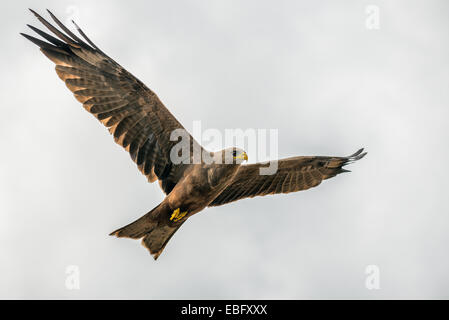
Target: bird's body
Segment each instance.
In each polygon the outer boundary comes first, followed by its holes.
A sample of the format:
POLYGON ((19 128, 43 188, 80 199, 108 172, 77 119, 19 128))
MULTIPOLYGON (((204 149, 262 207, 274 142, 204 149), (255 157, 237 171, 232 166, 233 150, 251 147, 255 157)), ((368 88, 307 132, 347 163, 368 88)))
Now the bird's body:
MULTIPOLYGON (((184 171, 183 175, 171 191, 159 205, 148 213, 134 222, 111 233, 113 235, 120 237, 127 237, 137 239, 144 237, 143 242, 157 258, 162 251, 168 241, 181 225, 191 216, 201 211, 211 204, 224 189, 230 184, 237 173, 241 164, 238 160, 230 164, 212 164, 204 163, 188 165, 184 171), (154 231, 148 234, 148 230, 154 230, 154 231)), ((231 152, 242 152, 243 156, 247 156, 244 152, 235 148, 222 150, 222 153, 231 152)))
POLYGON ((190 169, 179 183, 174 188, 166 198, 166 199, 171 208, 182 208, 189 212, 189 216, 194 214, 206 208, 223 190, 232 180, 233 176, 237 173, 239 164, 229 165, 223 164, 216 166, 208 164, 204 165, 200 164, 194 164, 188 169, 190 169))
POLYGON ((217 165, 209 164, 191 164, 180 181, 166 197, 164 200, 174 211, 178 208, 183 212, 188 212, 186 218, 204 209, 225 189, 239 169, 239 164, 221 164, 217 165))
POLYGON ((136 221, 111 233, 116 236, 140 239, 156 260, 172 236, 188 218, 208 207, 221 205, 242 199, 271 194, 295 192, 317 186, 324 180, 346 171, 342 167, 361 158, 366 154, 361 149, 349 157, 325 157, 319 156, 299 157, 277 160, 277 170, 267 175, 259 173, 264 164, 243 164, 248 158, 243 150, 236 148, 229 148, 216 152, 210 152, 202 148, 185 130, 178 120, 172 115, 155 94, 141 82, 104 53, 77 27, 84 40, 72 33, 49 11, 52 18, 62 31, 56 28, 35 12, 31 11, 56 37, 46 33, 34 27, 28 26, 48 42, 23 34, 29 40, 38 45, 46 56, 56 64, 56 72, 86 109, 108 128, 117 143, 130 153, 131 158, 151 183, 157 180, 166 196, 160 204, 136 221), (173 140, 171 133, 182 130, 188 142, 186 152, 181 152, 182 162, 174 161, 172 152, 183 139, 173 140), (195 150, 208 157, 195 161, 195 150))

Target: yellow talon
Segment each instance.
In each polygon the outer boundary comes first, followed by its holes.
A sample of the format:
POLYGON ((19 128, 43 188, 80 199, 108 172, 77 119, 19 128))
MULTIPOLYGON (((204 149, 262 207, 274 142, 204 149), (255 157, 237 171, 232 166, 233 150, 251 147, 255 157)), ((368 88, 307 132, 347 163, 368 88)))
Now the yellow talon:
POLYGON ((170 220, 172 220, 176 222, 183 218, 187 213, 187 211, 183 212, 180 213, 180 209, 179 208, 175 210, 174 210, 170 218, 170 220))

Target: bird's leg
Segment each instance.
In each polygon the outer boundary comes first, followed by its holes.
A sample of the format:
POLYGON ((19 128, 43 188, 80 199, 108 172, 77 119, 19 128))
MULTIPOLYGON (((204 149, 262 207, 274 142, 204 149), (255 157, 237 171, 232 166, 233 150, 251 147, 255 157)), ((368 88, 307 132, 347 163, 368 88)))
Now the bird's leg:
POLYGON ((170 220, 177 222, 178 221, 184 217, 188 212, 187 211, 181 212, 180 213, 180 208, 176 208, 178 209, 174 210, 170 218, 170 220))

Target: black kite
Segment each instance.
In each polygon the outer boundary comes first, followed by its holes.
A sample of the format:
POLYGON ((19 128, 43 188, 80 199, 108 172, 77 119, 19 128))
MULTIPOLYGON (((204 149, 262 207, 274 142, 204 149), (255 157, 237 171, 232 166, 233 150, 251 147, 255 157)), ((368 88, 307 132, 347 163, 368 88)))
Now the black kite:
POLYGON ((187 162, 175 163, 171 160, 170 152, 178 142, 170 139, 172 131, 184 128, 150 89, 103 52, 76 26, 83 40, 69 30, 48 10, 51 17, 61 30, 57 29, 38 14, 31 10, 38 20, 55 35, 50 35, 32 26, 28 26, 46 41, 25 34, 21 34, 29 40, 38 45, 43 53, 56 64, 56 72, 86 109, 107 127, 117 143, 130 153, 131 158, 150 182, 158 181, 166 197, 158 206, 134 222, 111 233, 116 236, 137 239, 143 238, 142 242, 156 260, 172 236, 189 217, 209 206, 217 206, 241 199, 280 193, 287 193, 305 190, 318 185, 324 180, 346 171, 342 166, 360 159, 365 155, 362 148, 349 157, 320 156, 296 157, 278 160, 278 170, 272 175, 261 175, 259 169, 266 165, 261 163, 241 165, 248 157, 242 149, 230 148, 217 152, 206 152, 190 135, 189 150, 195 149, 208 154, 215 159, 222 160, 211 163, 202 161, 195 163, 192 151, 187 156, 187 162))

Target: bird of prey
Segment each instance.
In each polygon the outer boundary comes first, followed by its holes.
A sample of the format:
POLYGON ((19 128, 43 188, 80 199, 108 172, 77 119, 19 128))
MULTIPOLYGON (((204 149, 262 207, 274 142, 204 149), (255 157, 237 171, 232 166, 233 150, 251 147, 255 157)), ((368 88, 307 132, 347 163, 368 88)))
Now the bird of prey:
POLYGON ((153 258, 157 259, 173 235, 188 218, 208 207, 222 205, 245 198, 305 190, 318 185, 324 180, 346 171, 343 166, 360 159, 366 154, 362 149, 348 157, 326 156, 300 156, 277 160, 277 171, 273 174, 259 174, 265 163, 243 164, 248 158, 244 150, 235 147, 216 152, 209 152, 203 148, 189 135, 188 151, 182 162, 172 161, 171 152, 180 140, 171 140, 171 132, 184 128, 151 90, 97 47, 75 23, 79 36, 73 33, 48 10, 49 14, 59 29, 51 24, 36 12, 30 10, 53 35, 30 25, 27 25, 44 40, 21 33, 26 38, 38 46, 43 54, 56 64, 56 73, 87 111, 92 114, 109 129, 115 141, 127 151, 140 170, 150 182, 158 181, 162 190, 166 195, 163 201, 153 209, 137 220, 111 233, 116 236, 142 240, 142 244, 148 249, 153 258), (209 155, 215 161, 193 161, 194 154, 193 150, 200 150, 202 154, 209 155))

